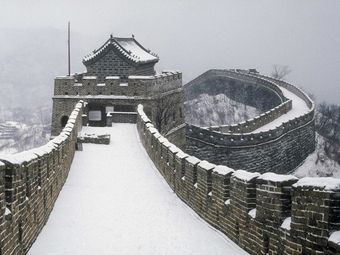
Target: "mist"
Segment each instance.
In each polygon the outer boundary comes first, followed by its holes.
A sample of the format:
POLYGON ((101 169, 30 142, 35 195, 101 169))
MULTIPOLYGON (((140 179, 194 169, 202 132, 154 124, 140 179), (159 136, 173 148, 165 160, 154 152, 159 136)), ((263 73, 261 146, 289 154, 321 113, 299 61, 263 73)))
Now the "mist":
POLYGON ((84 56, 102 45, 110 35, 121 37, 134 35, 137 40, 160 56, 160 62, 155 66, 158 70, 173 69, 182 71, 184 84, 208 69, 215 68, 255 68, 265 74, 270 74, 274 64, 289 66, 292 71, 285 79, 315 95, 318 101, 340 104, 340 85, 337 78, 340 68, 340 35, 338 28, 340 21, 340 1, 334 0, 319 1, 307 0, 290 0, 278 1, 268 0, 252 1, 248 0, 228 1, 181 0, 163 1, 150 0, 96 1, 82 0, 68 1, 64 0, 54 1, 23 1, 14 0, 1 2, 0 31, 1 36, 0 47, 1 58, 0 62, 1 106, 25 106, 32 107, 50 103, 53 92, 53 80, 55 76, 67 74, 67 21, 71 22, 72 36, 72 72, 83 72, 85 68, 81 62, 84 56))

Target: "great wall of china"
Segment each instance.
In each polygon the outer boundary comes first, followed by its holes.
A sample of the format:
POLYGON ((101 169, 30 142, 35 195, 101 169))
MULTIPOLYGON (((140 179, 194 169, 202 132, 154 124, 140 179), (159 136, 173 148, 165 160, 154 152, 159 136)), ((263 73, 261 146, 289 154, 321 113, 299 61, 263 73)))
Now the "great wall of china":
MULTIPOLYGON (((75 152, 81 141, 78 137, 83 125, 109 126, 116 122, 136 122, 141 141, 150 158, 174 192, 202 218, 251 254, 340 254, 340 243, 338 238, 340 231, 340 180, 333 178, 298 178, 286 174, 302 162, 314 149, 314 103, 300 90, 290 84, 251 72, 228 70, 211 70, 185 86, 220 77, 237 85, 243 83, 268 89, 276 98, 277 105, 259 116, 237 125, 214 127, 201 127, 185 124, 182 112, 181 73, 167 71, 160 75, 155 74, 150 65, 158 61, 153 54, 150 61, 142 60, 140 66, 129 67, 131 59, 123 60, 132 52, 120 49, 123 53, 112 54, 126 41, 140 47, 133 38, 112 38, 92 57, 86 58, 89 73, 56 79, 52 125, 53 138, 46 146, 15 154, 0 157, 0 254, 26 254, 47 221, 60 191, 67 178, 75 152), (162 133, 156 129, 157 99, 166 97, 174 99, 175 105, 162 133), (106 65, 121 66, 120 74, 101 71, 106 65), (128 75, 131 69, 138 70, 138 74, 128 75), (301 108, 296 105, 299 100, 305 106, 301 108)), ((133 57, 133 66, 138 62, 138 58, 133 57)))
POLYGON ((340 246, 328 240, 332 232, 340 230, 340 181, 332 178, 304 178, 299 180, 291 175, 281 175, 273 173, 262 174, 232 169, 222 165, 215 165, 185 153, 161 135, 154 127, 148 117, 144 113, 141 105, 138 110, 137 127, 144 146, 150 157, 158 169, 175 193, 199 215, 210 224, 220 230, 241 247, 251 254, 338 254, 340 246))

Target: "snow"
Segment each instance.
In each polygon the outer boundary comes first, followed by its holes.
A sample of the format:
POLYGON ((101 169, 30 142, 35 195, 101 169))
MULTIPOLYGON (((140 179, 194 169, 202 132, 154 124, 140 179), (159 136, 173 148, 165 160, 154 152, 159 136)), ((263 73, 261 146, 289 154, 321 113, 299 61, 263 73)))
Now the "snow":
POLYGON ((176 155, 176 157, 181 158, 179 159, 183 159, 189 156, 189 155, 180 150, 176 155))
POLYGON ((222 165, 217 165, 216 167, 215 165, 214 172, 216 172, 220 174, 224 175, 234 172, 234 170, 226 166, 222 165))
POLYGON ((281 226, 281 228, 288 230, 292 229, 291 228, 291 217, 287 217, 289 218, 286 218, 283 222, 281 226))
POLYGON ((166 254, 222 254, 237 255, 248 254, 218 231, 212 228, 205 222, 175 195, 148 157, 138 138, 136 125, 130 124, 113 124, 113 127, 94 128, 86 127, 84 131, 93 132, 110 133, 112 140, 111 145, 84 144, 81 152, 77 151, 74 158, 69 176, 60 194, 47 223, 30 250, 28 255, 65 255, 78 254, 87 255, 98 254, 102 255, 121 254, 166 254))
POLYGON ((258 133, 266 131, 269 131, 270 129, 274 129, 279 126, 286 122, 287 122, 303 115, 307 113, 311 110, 303 99, 293 93, 287 89, 280 86, 279 87, 285 97, 292 100, 292 109, 285 114, 282 115, 271 122, 257 129, 250 133, 258 133))
POLYGON ((193 156, 190 156, 186 158, 186 162, 187 161, 193 165, 195 165, 199 163, 201 161, 199 159, 193 156))
POLYGON ((118 76, 106 76, 105 78, 108 80, 118 80, 121 78, 118 76))
POLYGON ((256 208, 251 210, 247 213, 253 218, 257 217, 256 216, 256 208))
POLYGON ((250 118, 254 117, 260 113, 260 111, 253 107, 245 105, 239 102, 234 101, 224 94, 211 95, 204 93, 193 99, 185 102, 185 118, 187 123, 204 127, 211 126, 230 125, 234 123, 238 123, 250 118))
POLYGON ((263 174, 258 178, 258 179, 266 181, 279 182, 281 182, 293 180, 298 180, 298 178, 292 175, 283 175, 270 172, 263 174))
POLYGON ((339 178, 327 177, 305 177, 301 179, 300 180, 292 186, 297 187, 315 187, 320 188, 324 190, 340 190, 340 180, 339 178))
POLYGON ((5 208, 5 215, 10 215, 11 213, 11 212, 6 206, 5 208))
POLYGON ((97 76, 83 76, 83 79, 97 79, 97 76))
POLYGON ((91 98, 92 99, 132 99, 136 98, 133 96, 115 95, 86 95, 82 96, 76 95, 77 96, 67 95, 56 95, 52 97, 58 99, 66 98, 73 99, 77 99, 82 98, 87 99, 91 98))
POLYGON ((155 79, 155 77, 153 76, 135 76, 131 75, 133 76, 128 76, 128 79, 141 79, 145 80, 150 79, 155 79))
POLYGON ((216 165, 213 164, 208 162, 209 161, 204 160, 202 161, 197 165, 207 170, 209 170, 213 169, 216 165))
POLYGON ((314 152, 310 154, 298 168, 294 171, 294 175, 299 178, 306 177, 328 177, 332 176, 336 178, 340 178, 340 166, 337 162, 333 160, 328 157, 325 151, 325 145, 326 141, 322 136, 316 133, 316 148, 314 152))
POLYGON ((238 170, 233 173, 233 177, 235 177, 246 182, 248 182, 255 178, 259 177, 261 175, 257 172, 253 172, 255 173, 248 172, 244 170, 238 170))
POLYGON ((130 55, 139 60, 142 61, 158 60, 158 58, 152 55, 139 46, 133 39, 119 38, 114 38, 117 40, 121 47, 123 47, 126 51, 130 52, 130 55))
POLYGON ((328 240, 330 242, 332 242, 338 245, 340 245, 340 231, 336 231, 332 233, 328 240))

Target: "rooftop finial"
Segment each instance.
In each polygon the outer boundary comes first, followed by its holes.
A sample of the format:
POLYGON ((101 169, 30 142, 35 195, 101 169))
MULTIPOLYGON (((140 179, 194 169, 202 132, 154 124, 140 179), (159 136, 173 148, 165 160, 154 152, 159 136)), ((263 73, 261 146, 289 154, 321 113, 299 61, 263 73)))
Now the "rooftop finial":
POLYGON ((113 39, 113 34, 110 34, 110 39, 113 39))
POLYGON ((134 38, 134 34, 132 34, 132 38, 134 38))

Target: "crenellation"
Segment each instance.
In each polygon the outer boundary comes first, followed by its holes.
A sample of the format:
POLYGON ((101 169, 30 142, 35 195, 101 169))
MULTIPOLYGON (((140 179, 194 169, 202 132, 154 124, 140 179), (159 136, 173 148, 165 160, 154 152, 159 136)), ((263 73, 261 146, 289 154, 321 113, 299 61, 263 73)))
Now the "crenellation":
POLYGON ((0 189, 2 190, 0 198, 0 232, 1 254, 26 254, 45 224, 68 174, 74 153, 77 133, 82 128, 77 126, 81 124, 82 106, 78 104, 71 113, 72 118, 67 124, 69 128, 73 127, 73 129, 59 135, 42 147, 11 155, 1 156, 0 173, 0 189))
MULTIPOLYGON (((330 254, 335 255, 339 248, 338 244, 330 243, 329 238, 334 231, 339 231, 340 182, 336 179, 330 178, 304 178, 299 180, 291 175, 283 175, 272 173, 259 174, 240 170, 235 171, 227 166, 215 165, 187 154, 176 147, 172 147, 162 135, 158 133, 157 140, 160 147, 165 143, 168 150, 169 158, 163 157, 162 162, 168 162, 169 166, 173 164, 175 171, 175 178, 170 178, 163 174, 170 186, 180 198, 192 208, 196 213, 210 224, 220 230, 241 247, 251 254, 330 254), (175 148, 171 152, 168 148, 175 148)), ((141 135, 144 128, 147 132, 151 129, 156 133, 153 126, 143 127, 147 125, 142 119, 143 111, 139 106, 137 126, 141 135)), ((147 141, 141 142, 146 146, 151 146, 147 150, 153 155, 152 159, 155 163, 160 160, 159 146, 152 146, 147 141)), ((162 164, 155 165, 162 174, 162 164)), ((143 134, 140 139, 148 139, 143 134)))

